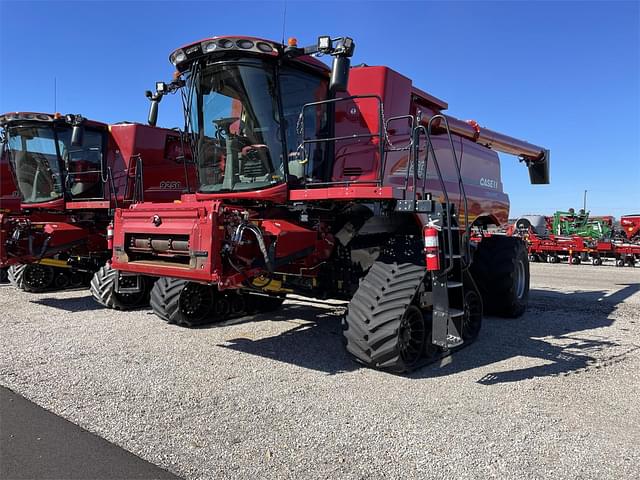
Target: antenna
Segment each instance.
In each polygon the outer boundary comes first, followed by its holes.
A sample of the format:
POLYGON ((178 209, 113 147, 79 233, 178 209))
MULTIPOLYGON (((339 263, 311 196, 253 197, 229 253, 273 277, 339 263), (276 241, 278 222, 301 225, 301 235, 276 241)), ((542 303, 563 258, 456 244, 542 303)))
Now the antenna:
POLYGON ((54 108, 53 113, 57 112, 57 79, 54 75, 54 108))
POLYGON ((286 22, 287 4, 287 0, 284 0, 283 20, 282 27, 282 45, 285 45, 285 28, 286 22))

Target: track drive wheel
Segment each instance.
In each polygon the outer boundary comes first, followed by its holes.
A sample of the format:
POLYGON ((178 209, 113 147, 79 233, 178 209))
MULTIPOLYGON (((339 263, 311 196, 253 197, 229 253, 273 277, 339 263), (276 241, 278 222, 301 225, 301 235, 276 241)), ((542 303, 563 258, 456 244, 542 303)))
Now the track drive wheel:
MULTIPOLYGON (((370 367, 395 372, 407 372, 421 365, 425 356, 425 347, 430 348, 431 325, 419 308, 412 304, 414 297, 422 282, 425 275, 424 266, 404 263, 377 261, 371 268, 360 284, 350 303, 343 321, 343 333, 348 351, 360 362, 370 367)), ((429 355, 434 353, 428 350, 429 355)))
POLYGON ((529 266, 526 245, 519 239, 514 237, 498 236, 492 236, 482 240, 476 250, 471 268, 471 274, 481 293, 485 313, 492 313, 502 317, 513 318, 519 317, 525 312, 528 300, 530 280, 529 266))
POLYGON ((8 281, 8 271, 7 273, 8 268, 4 267, 6 268, 0 268, 0 283, 7 283, 8 281))
POLYGON ((55 271, 51 266, 34 263, 35 264, 27 264, 23 276, 23 290, 29 292, 35 293, 44 291, 53 286, 55 278, 55 271))
POLYGON ((24 272, 27 266, 26 264, 17 264, 9 267, 7 273, 8 279, 11 285, 19 289, 23 289, 24 272))
POLYGON ((483 307, 481 296, 475 290, 470 290, 465 293, 464 300, 464 315, 462 325, 462 332, 461 332, 463 340, 468 343, 476 339, 479 334, 482 325, 483 307))
POLYGON ((208 323, 224 320, 230 311, 230 303, 223 295, 215 295, 215 288, 211 286, 168 277, 161 277, 155 283, 151 291, 150 303, 153 310, 159 317, 169 323, 187 327, 196 327, 208 323), (219 313, 221 316, 213 316, 212 313, 219 313), (216 307, 224 307, 224 312, 216 307), (215 301, 220 300, 220 305, 215 301))
POLYGON ((90 283, 90 290, 93 297, 100 304, 108 308, 119 310, 127 310, 146 305, 148 302, 149 291, 147 277, 141 277, 142 284, 142 288, 140 292, 132 293, 120 293, 115 291, 115 284, 119 272, 112 268, 110 264, 106 264, 99 269, 94 275, 90 283))

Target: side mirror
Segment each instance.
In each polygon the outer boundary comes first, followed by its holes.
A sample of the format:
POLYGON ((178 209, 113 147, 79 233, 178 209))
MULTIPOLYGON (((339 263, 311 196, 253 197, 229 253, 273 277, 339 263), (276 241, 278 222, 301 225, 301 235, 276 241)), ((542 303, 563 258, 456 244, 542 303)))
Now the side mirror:
POLYGON ((350 58, 343 56, 336 56, 333 58, 331 75, 329 88, 331 92, 343 92, 347 90, 350 65, 350 58))
POLYGON ((71 146, 76 147, 81 147, 83 143, 84 131, 84 127, 81 125, 73 125, 72 129, 71 142, 71 146))

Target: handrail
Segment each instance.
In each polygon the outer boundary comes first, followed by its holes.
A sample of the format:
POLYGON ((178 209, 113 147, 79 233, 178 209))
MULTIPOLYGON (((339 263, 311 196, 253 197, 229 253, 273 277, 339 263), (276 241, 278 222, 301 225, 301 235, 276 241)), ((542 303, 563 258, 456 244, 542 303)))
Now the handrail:
POLYGON ((464 203, 465 235, 465 248, 467 255, 467 259, 471 264, 471 254, 468 239, 470 235, 470 229, 468 215, 468 203, 465 189, 464 188, 464 183, 461 174, 461 166, 457 157, 447 117, 441 114, 437 114, 430 118, 428 122, 428 129, 429 135, 431 135, 434 120, 439 119, 444 120, 446 133, 448 138, 451 149, 458 178, 458 183, 460 195, 464 203))

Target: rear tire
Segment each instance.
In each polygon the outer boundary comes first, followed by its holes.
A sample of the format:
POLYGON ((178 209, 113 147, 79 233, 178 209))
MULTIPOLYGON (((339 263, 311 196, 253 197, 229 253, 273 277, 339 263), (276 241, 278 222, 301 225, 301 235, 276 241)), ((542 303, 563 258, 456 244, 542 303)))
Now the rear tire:
POLYGON ((471 274, 480 291, 485 312, 508 318, 515 318, 521 316, 526 310, 528 301, 530 282, 529 266, 526 246, 520 239, 512 237, 492 236, 483 239, 476 250, 471 268, 471 274))
POLYGON ((27 266, 26 264, 17 264, 9 267, 7 272, 8 279, 11 285, 17 288, 22 290, 23 288, 24 272, 27 266))
MULTIPOLYGON (((184 280, 166 277, 161 277, 155 283, 151 291, 150 304, 155 314, 168 323, 186 327, 196 327, 208 323, 224 320, 229 310, 225 308, 225 312, 219 311, 221 315, 213 318, 209 314, 215 311, 214 298, 214 287, 184 280)), ((221 296, 221 300, 225 300, 229 306, 225 298, 221 296)))
POLYGON ((115 291, 115 283, 119 272, 112 268, 110 264, 106 264, 99 269, 94 275, 90 283, 90 291, 94 299, 100 304, 108 308, 118 310, 128 310, 148 304, 149 291, 147 278, 141 277, 142 287, 142 291, 135 293, 119 293, 115 291))
POLYGON ((595 266, 599 266, 602 265, 602 258, 598 257, 594 257, 592 260, 592 264, 595 266))
POLYGON ((8 274, 7 270, 9 270, 5 267, 6 268, 0 268, 0 284, 3 283, 8 283, 8 274))

